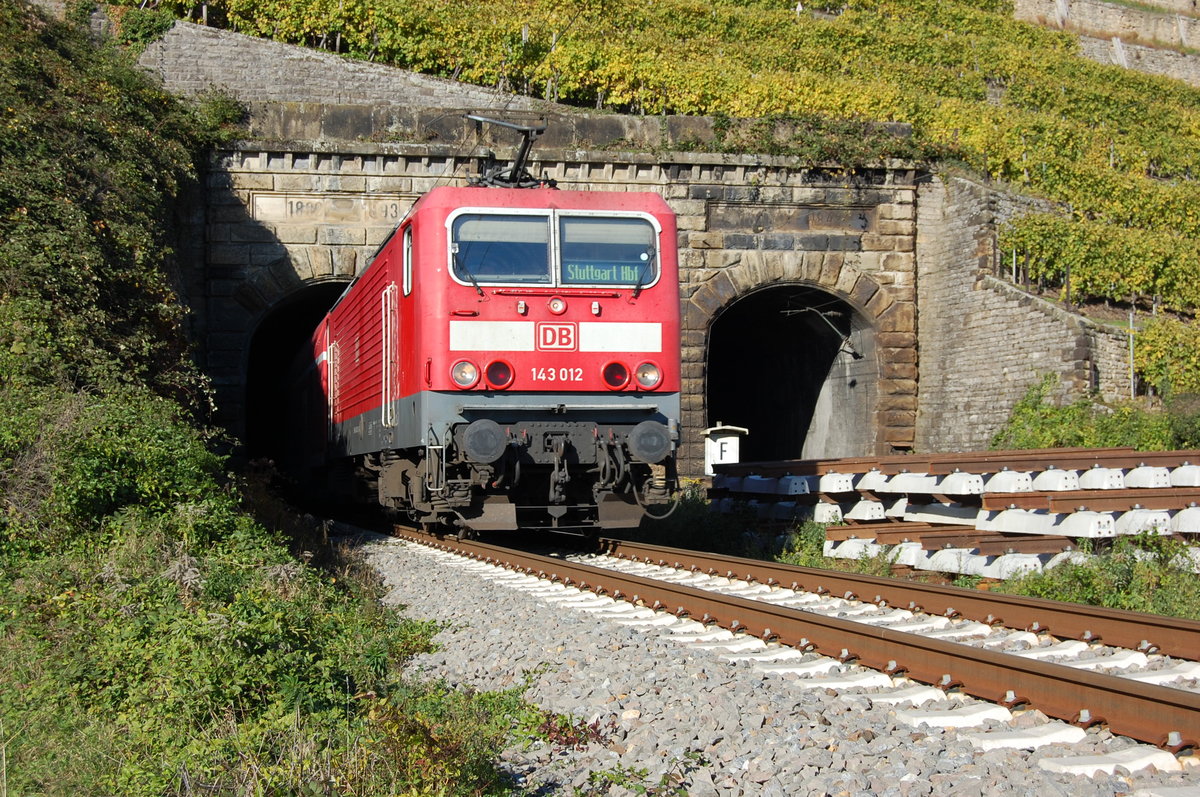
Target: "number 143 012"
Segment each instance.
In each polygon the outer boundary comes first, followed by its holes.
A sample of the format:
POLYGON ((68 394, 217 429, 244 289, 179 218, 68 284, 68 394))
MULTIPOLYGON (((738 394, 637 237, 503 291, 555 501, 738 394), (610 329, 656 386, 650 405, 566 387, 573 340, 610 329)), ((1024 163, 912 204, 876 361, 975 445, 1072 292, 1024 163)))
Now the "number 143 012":
POLYGON ((554 368, 532 367, 531 372, 531 379, 536 382, 578 382, 583 380, 584 369, 580 367, 568 367, 554 368))

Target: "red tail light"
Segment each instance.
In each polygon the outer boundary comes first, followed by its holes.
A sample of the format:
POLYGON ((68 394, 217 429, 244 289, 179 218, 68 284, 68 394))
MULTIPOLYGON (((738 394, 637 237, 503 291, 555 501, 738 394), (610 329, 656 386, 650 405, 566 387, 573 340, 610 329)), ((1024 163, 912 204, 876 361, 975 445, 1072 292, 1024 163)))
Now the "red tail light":
POLYGON ((623 364, 619 362, 611 362, 604 367, 602 372, 603 380, 610 389, 617 390, 623 388, 628 384, 630 377, 629 369, 623 364))
POLYGON ((497 360, 492 362, 486 367, 485 376, 488 385, 496 389, 504 389, 509 387, 513 383, 514 377, 514 370, 510 364, 501 360, 497 360))

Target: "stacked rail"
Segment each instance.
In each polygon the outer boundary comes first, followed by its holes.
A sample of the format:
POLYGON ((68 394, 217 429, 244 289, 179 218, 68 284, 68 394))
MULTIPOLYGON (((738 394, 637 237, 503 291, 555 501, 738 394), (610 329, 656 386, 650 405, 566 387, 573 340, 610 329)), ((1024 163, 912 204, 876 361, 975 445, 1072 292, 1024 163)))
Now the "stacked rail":
POLYGON ((1056 449, 757 462, 716 465, 710 494, 715 512, 747 512, 762 522, 788 523, 809 519, 828 524, 825 554, 843 558, 867 557, 886 552, 900 566, 1002 579, 1027 570, 1042 569, 1079 555, 1074 549, 1080 539, 1105 539, 1143 533, 1186 536, 1200 534, 1200 463, 1200 451, 1141 452, 1130 448, 1056 449))

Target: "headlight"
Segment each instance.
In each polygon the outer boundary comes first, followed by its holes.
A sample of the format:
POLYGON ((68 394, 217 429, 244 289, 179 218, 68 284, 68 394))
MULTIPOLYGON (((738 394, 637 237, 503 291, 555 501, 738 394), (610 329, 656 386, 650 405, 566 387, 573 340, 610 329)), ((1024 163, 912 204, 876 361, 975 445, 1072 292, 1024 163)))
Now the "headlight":
POLYGON ((661 372, 656 364, 649 362, 644 362, 638 366, 635 372, 635 379, 639 387, 646 390, 654 390, 661 382, 661 372))
POLYGON ((623 364, 619 362, 612 362, 604 366, 602 373, 603 380, 609 388, 615 390, 623 388, 628 384, 630 375, 627 367, 623 364))
POLYGON ((504 389, 508 387, 512 384, 514 377, 514 372, 512 366, 506 362, 501 360, 496 360, 487 365, 485 375, 487 383, 492 387, 498 389, 504 389))
POLYGON ((451 370, 451 376, 456 385, 464 389, 472 387, 478 382, 479 376, 479 372, 478 368, 473 362, 463 360, 456 363, 451 370))
POLYGON ((561 297, 555 296, 548 301, 547 305, 550 312, 555 315, 560 315, 566 311, 567 307, 566 301, 561 297))

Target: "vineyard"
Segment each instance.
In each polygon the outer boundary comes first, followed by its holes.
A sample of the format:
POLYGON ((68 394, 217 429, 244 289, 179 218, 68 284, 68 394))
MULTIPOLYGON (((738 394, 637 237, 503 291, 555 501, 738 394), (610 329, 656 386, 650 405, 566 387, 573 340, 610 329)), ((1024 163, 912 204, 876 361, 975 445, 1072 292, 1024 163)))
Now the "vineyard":
MULTIPOLYGON (((1014 21, 1005 1, 852 0, 834 11, 786 0, 666 0, 652 4, 624 0, 299 0, 218 0, 202 6, 209 24, 592 109, 651 114, 700 114, 731 118, 787 119, 791 127, 811 134, 794 136, 788 155, 851 165, 870 158, 907 157, 952 164, 1057 202, 1064 215, 1031 214, 1002 231, 1001 246, 1007 256, 1016 250, 1031 279, 1051 288, 1069 282, 1073 297, 1118 301, 1190 317, 1200 303, 1200 103, 1200 91, 1175 81, 1101 65, 1079 58, 1074 37, 1014 21), (911 139, 854 135, 868 120, 910 124, 911 139)), ((191 0, 160 0, 160 11, 198 19, 202 9, 191 0)), ((1161 388, 1200 388, 1200 378, 1184 376, 1161 388)), ((1189 328, 1173 328, 1169 335, 1196 338, 1189 328)), ((1161 364, 1142 362, 1143 370, 1162 372, 1161 364)))

